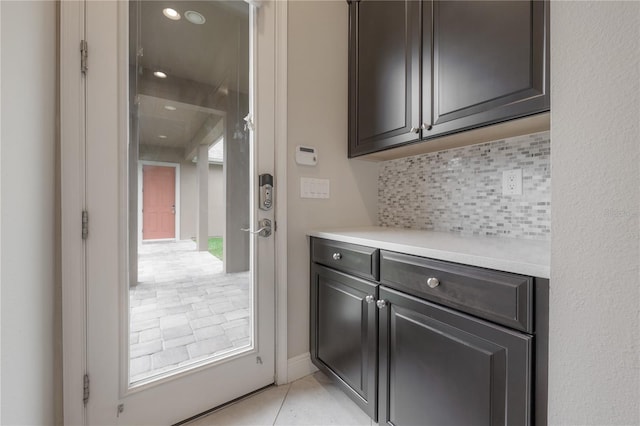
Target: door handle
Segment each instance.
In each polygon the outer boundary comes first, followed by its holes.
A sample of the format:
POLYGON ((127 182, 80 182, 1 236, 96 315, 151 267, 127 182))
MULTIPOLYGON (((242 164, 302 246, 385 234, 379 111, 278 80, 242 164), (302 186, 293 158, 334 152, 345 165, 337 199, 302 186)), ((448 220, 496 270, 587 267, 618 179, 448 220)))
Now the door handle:
POLYGON ((259 229, 255 231, 251 231, 251 229, 249 228, 241 228, 241 231, 248 232, 251 234, 256 234, 262 237, 269 237, 272 233, 271 220, 266 218, 261 220, 260 219, 259 224, 260 228, 259 229))
POLYGON ((171 206, 172 210, 172 214, 176 214, 175 204, 171 206))

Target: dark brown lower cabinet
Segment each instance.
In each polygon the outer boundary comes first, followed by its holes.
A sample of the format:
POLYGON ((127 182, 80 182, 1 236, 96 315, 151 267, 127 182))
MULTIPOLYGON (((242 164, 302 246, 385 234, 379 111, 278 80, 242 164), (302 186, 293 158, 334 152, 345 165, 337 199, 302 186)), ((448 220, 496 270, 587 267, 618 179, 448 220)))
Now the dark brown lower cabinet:
POLYGON ((378 285, 316 264, 312 264, 311 279, 311 358, 313 363, 326 374, 334 379, 338 386, 372 418, 376 419, 377 374, 377 311, 375 303, 378 285))
POLYGON ((379 423, 399 426, 420 425, 428 426, 459 425, 528 425, 530 421, 532 337, 462 314, 432 303, 380 286, 379 299, 384 302, 379 312, 379 423))
POLYGON ((311 359, 316 366, 335 381, 368 415, 379 423, 397 426, 513 426, 546 425, 547 383, 548 280, 515 275, 377 250, 362 251, 362 247, 312 238, 311 287, 311 359), (353 262, 364 252, 371 261, 353 262), (352 276, 352 270, 362 276, 371 276, 369 280, 352 276), (320 264, 334 258, 328 267, 320 264), (486 294, 474 295, 480 289, 486 294), (506 292, 514 297, 502 297, 506 292))

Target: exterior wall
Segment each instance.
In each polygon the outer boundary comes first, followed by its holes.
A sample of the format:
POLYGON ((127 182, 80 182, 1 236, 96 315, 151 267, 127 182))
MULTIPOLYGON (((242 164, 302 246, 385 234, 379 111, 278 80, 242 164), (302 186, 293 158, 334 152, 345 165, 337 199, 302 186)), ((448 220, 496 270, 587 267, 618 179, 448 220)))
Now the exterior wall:
POLYGON ((549 425, 616 425, 640 423, 639 271, 640 143, 640 3, 636 2, 551 2, 551 120, 552 210, 550 316, 549 425))
MULTIPOLYGON (((235 126, 227 125, 225 131, 224 162, 226 166, 224 170, 224 185, 226 190, 224 194, 224 203, 225 225, 223 247, 224 271, 228 273, 247 271, 250 267, 250 234, 241 229, 252 228, 250 210, 250 153, 248 132, 241 139, 234 139, 233 135, 235 126)), ((238 106, 237 96, 232 95, 228 97, 228 103, 226 119, 227 123, 242 123, 244 115, 241 111, 249 111, 247 104, 248 97, 240 96, 240 102, 238 106)))
MULTIPOLYGON (((180 239, 188 239, 195 238, 197 234, 197 199, 196 162, 182 160, 182 150, 172 150, 155 150, 151 152, 141 152, 141 160, 180 163, 180 202, 181 206, 180 229, 180 239)), ((209 195, 208 199, 209 207, 209 236, 223 236, 225 219, 224 204, 224 181, 222 164, 209 164, 209 195)))
POLYGON ((60 411, 61 380, 58 373, 61 369, 60 359, 54 348, 59 348, 60 331, 59 312, 59 282, 56 278, 56 198, 57 84, 56 3, 48 1, 1 1, 1 34, 1 150, 0 228, 2 257, 0 267, 1 293, 1 405, 1 424, 52 425, 60 411), (21 19, 16 17, 28 17, 28 25, 21 19))
MULTIPOLYGON (((181 239, 188 239, 196 237, 196 227, 197 207, 196 192, 197 188, 196 179, 196 164, 192 162, 182 162, 180 167, 181 171, 180 187, 181 189, 181 239)), ((209 207, 209 236, 222 236, 224 229, 225 211, 224 213, 223 168, 221 165, 209 164, 209 195, 208 199, 209 207)))
POLYGON ((377 220, 377 164, 347 159, 347 77, 348 7, 345 1, 294 1, 289 3, 288 20, 288 138, 288 246, 288 354, 290 358, 309 352, 309 251, 307 233, 312 228, 366 225, 374 225, 377 220), (330 199, 300 199, 300 177, 331 178, 330 199), (294 162, 295 145, 309 145, 317 148, 319 161, 316 167, 299 166, 294 162))

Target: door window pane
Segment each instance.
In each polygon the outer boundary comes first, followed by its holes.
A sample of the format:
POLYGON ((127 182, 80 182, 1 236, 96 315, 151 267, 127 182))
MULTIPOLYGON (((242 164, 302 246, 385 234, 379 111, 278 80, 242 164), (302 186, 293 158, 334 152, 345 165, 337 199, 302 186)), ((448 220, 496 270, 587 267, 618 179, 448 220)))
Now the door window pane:
POLYGON ((250 137, 243 118, 249 113, 249 42, 250 38, 249 5, 241 1, 183 1, 179 2, 141 1, 130 3, 130 76, 129 227, 130 245, 129 321, 130 339, 129 351, 130 385, 136 385, 250 349, 253 345, 253 288, 251 274, 251 238, 244 230, 250 226, 250 137))

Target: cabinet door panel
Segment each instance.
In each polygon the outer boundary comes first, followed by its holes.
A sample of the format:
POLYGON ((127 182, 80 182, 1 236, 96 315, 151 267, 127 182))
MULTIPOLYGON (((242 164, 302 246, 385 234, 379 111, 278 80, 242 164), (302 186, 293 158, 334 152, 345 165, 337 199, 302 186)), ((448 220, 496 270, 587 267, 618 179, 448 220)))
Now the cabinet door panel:
POLYGON ((351 45, 350 50, 350 100, 352 104, 350 110, 350 156, 371 152, 395 145, 418 140, 420 134, 410 131, 412 127, 420 127, 420 1, 395 1, 363 0, 351 3, 350 16, 351 45))
POLYGON ((380 299, 388 300, 388 306, 380 311, 379 323, 380 373, 380 424, 409 425, 525 425, 530 423, 531 336, 512 331, 380 286, 380 299))
POLYGON ((459 130, 543 111, 549 110, 548 76, 548 42, 545 29, 547 3, 540 1, 441 1, 433 3, 433 34, 433 99, 434 129, 424 136, 459 130))
POLYGON ((433 41, 433 12, 434 2, 425 0, 421 3, 422 13, 422 34, 421 57, 421 107, 422 137, 427 137, 433 125, 432 84, 432 67, 433 59, 432 55, 433 41))
POLYGON ((376 297, 377 285, 318 265, 313 263, 312 268, 311 303, 311 357, 314 364, 337 381, 338 385, 366 412, 373 418, 376 413, 376 389, 377 385, 376 374, 377 352, 377 311, 374 303, 366 303, 365 298, 369 295, 376 297))

